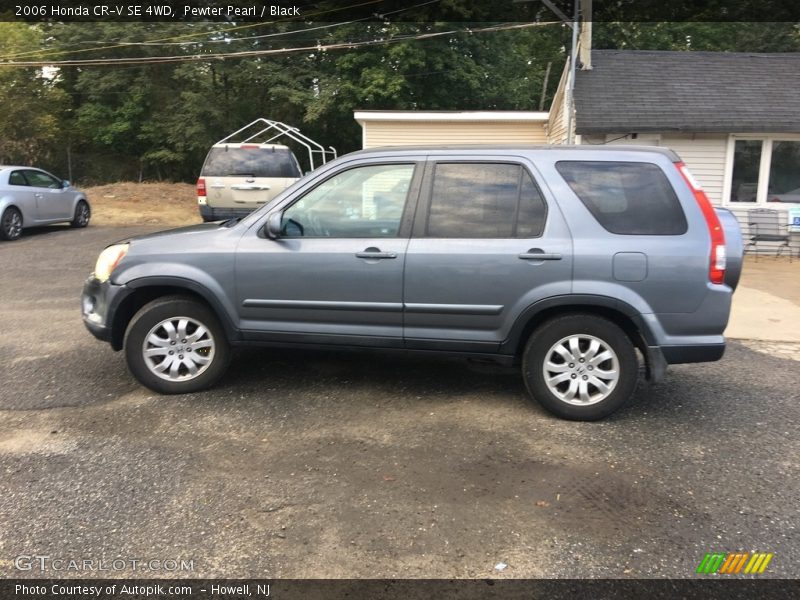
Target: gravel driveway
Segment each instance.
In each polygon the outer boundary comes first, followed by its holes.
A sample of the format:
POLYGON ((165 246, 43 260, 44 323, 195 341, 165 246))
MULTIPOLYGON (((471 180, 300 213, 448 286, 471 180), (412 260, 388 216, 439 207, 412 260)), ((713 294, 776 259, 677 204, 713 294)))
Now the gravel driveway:
MULTIPOLYGON (((732 342, 724 359, 714 364, 672 367, 667 381, 657 386, 641 386, 633 402, 604 423, 574 423, 554 419, 527 398, 521 379, 515 371, 458 362, 354 354, 246 349, 239 351, 227 376, 216 389, 190 396, 159 397, 137 385, 126 370, 122 356, 88 335, 79 319, 80 286, 103 245, 142 230, 90 227, 85 230, 50 228, 27 232, 19 242, 0 244, 0 524, 0 576, 97 576, 91 573, 20 572, 14 569, 14 556, 27 555, 89 559, 191 560, 191 569, 168 574, 180 577, 400 577, 404 578, 567 577, 692 577, 705 552, 760 551, 776 553, 764 577, 800 577, 798 423, 800 419, 800 362, 732 342)), ((118 576, 165 575, 127 569, 118 576)))

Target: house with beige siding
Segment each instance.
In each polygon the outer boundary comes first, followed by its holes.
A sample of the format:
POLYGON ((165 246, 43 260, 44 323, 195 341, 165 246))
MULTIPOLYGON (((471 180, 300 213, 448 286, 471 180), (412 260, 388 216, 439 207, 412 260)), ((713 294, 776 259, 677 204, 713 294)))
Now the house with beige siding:
POLYGON ((549 117, 548 112, 508 111, 356 111, 354 117, 362 128, 362 147, 450 144, 547 144, 546 125, 549 117))

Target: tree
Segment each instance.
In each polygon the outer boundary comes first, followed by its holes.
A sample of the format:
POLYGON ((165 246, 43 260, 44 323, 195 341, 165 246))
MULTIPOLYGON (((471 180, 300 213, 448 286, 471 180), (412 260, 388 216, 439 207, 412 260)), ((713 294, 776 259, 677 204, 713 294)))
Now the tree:
MULTIPOLYGON (((36 68, 20 69, 0 68, 0 163, 11 164, 18 163, 39 165, 51 169, 56 148, 61 142, 62 128, 67 102, 66 96, 56 85, 53 74, 36 68)), ((0 56, 13 56, 41 50, 42 32, 36 27, 18 23, 0 22, 0 56)))

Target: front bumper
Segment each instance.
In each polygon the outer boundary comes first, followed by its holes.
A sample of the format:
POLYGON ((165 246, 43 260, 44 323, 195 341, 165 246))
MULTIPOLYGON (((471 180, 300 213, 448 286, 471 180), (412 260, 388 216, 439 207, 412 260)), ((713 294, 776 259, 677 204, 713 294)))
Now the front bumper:
POLYGON ((81 300, 81 311, 84 324, 91 334, 100 340, 113 343, 113 331, 112 327, 114 314, 127 289, 125 286, 114 285, 109 281, 101 282, 91 275, 84 284, 81 300))

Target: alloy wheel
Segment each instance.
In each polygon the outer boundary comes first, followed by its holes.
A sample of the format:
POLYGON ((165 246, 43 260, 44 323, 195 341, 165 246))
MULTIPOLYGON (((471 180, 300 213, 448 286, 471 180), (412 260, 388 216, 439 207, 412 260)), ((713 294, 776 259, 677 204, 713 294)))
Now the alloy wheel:
POLYGON ((215 340, 209 328, 199 321, 188 317, 180 316, 166 319, 154 326, 145 337, 142 349, 145 364, 152 373, 161 378, 170 381, 187 381, 195 378, 205 371, 213 361, 215 352, 215 340))
POLYGON ((586 406, 600 402, 609 396, 616 386, 620 376, 620 363, 617 355, 609 344, 599 338, 586 334, 566 336, 554 344, 547 353, 543 366, 544 380, 549 390, 557 397, 567 403, 579 406, 586 406))

